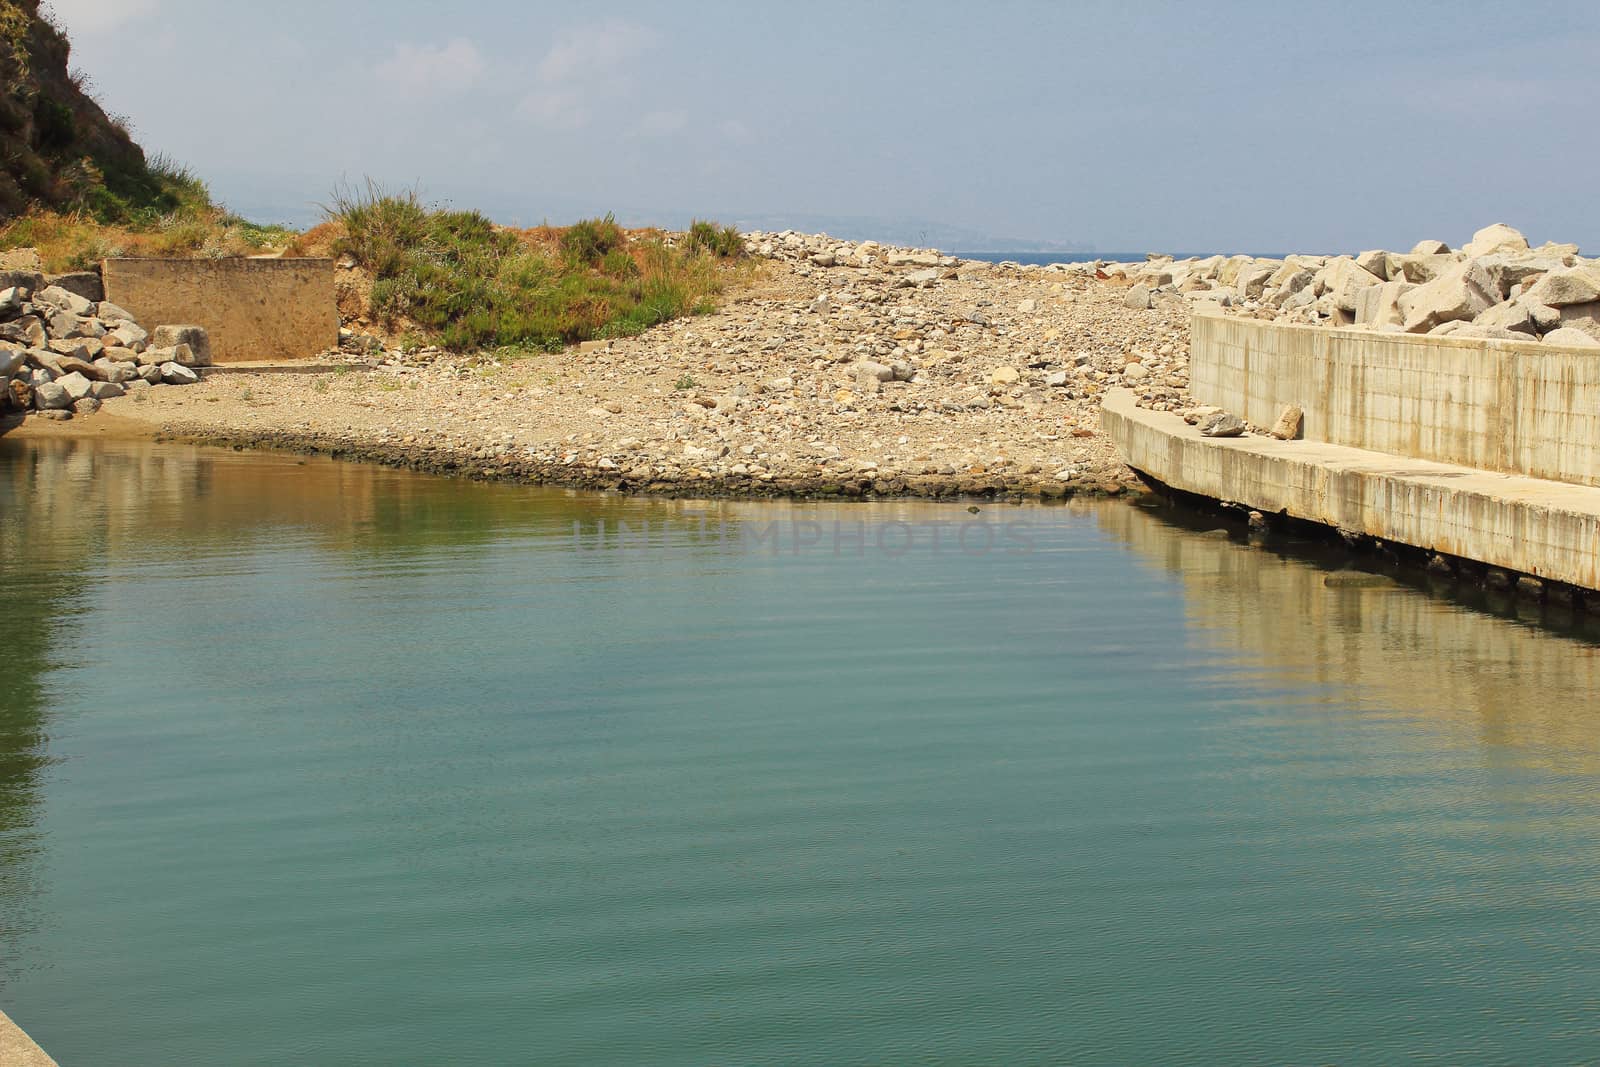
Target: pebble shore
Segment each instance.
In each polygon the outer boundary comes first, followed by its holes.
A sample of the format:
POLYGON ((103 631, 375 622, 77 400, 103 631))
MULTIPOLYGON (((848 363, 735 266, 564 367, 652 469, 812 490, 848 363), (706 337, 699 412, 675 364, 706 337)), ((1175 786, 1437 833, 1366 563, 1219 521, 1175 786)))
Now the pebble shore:
MULTIPOLYGON (((1099 400, 1110 385, 1132 385, 1150 407, 1187 408, 1188 307, 1177 300, 1131 309, 1125 282, 1107 282, 1078 267, 996 264, 790 233, 749 235, 748 246, 763 262, 754 282, 725 294, 716 313, 671 322, 634 338, 584 344, 561 353, 494 356, 387 352, 351 366, 317 374, 211 372, 195 387, 110 399, 102 410, 123 426, 174 439, 320 453, 430 471, 597 489, 703 496, 1058 498, 1122 493, 1138 482, 1097 429, 1099 400)), ((92 433, 95 419, 37 431, 92 433)))

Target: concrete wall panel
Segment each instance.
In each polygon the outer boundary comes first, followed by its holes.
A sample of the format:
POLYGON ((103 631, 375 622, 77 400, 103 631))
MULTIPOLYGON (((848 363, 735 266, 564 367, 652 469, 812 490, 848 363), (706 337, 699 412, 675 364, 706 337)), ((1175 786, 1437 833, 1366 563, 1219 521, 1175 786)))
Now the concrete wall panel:
POLYGON ((169 324, 194 324, 208 328, 215 363, 309 359, 337 345, 338 324, 331 259, 302 259, 109 259, 102 264, 107 299, 131 312, 146 330, 169 324))
POLYGON ((1304 408, 1304 439, 1495 471, 1600 486, 1600 350, 1564 348, 1542 344, 1459 339, 1287 325, 1211 314, 1196 314, 1191 326, 1191 393, 1202 402, 1227 409, 1260 426, 1271 426, 1286 404, 1304 408))

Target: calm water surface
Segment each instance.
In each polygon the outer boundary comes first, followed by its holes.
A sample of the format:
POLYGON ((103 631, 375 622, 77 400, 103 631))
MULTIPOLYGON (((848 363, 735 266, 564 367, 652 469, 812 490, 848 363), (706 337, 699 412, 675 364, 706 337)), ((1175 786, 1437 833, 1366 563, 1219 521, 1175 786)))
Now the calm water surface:
POLYGON ((1316 563, 1253 549, 1125 505, 1078 509, 685 504, 467 484, 349 465, 147 446, 0 443, 0 1003, 64 1064, 367 1063, 1577 1063, 1600 1058, 1600 658, 1593 643, 1405 589, 1328 589, 1316 563))

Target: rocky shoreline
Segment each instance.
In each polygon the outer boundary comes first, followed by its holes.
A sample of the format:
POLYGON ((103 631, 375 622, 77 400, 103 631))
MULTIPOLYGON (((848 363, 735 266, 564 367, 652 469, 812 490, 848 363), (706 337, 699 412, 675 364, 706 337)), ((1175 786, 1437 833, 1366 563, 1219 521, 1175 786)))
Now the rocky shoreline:
MULTIPOLYGON (((1243 257, 1037 266, 962 260, 939 253, 788 232, 746 234, 747 250, 762 262, 754 280, 727 293, 715 313, 668 322, 637 337, 588 342, 560 353, 502 352, 456 355, 434 350, 369 349, 367 321, 346 322, 360 352, 328 373, 274 373, 200 369, 201 381, 182 390, 149 390, 104 400, 103 415, 48 425, 29 420, 24 433, 90 435, 112 415, 125 432, 234 448, 262 448, 339 457, 452 475, 606 491, 709 497, 1056 499, 1119 495, 1143 484, 1099 431, 1099 403, 1109 387, 1130 387, 1143 407, 1182 413, 1218 436, 1248 431, 1241 419, 1198 406, 1188 393, 1189 314, 1200 300, 1217 301, 1232 313, 1348 325, 1343 297, 1371 306, 1368 290, 1398 283, 1339 288, 1362 257, 1294 257, 1268 264, 1243 257), (1292 305, 1278 295, 1310 293, 1292 305)), ((1517 251, 1427 254, 1451 278, 1466 277, 1492 255, 1518 278, 1506 303, 1535 299, 1554 283, 1587 279, 1592 265, 1567 249, 1517 251)), ((1404 275, 1410 255, 1383 264, 1404 275)), ((1274 436, 1293 437, 1293 427, 1273 427, 1274 436)))
MULTIPOLYGON (((684 496, 856 498, 883 497, 1051 499, 1122 494, 1140 483, 1099 432, 1098 402, 1108 387, 1135 383, 1154 406, 1187 407, 1187 308, 1128 309, 1122 287, 1047 268, 960 261, 933 252, 842 242, 816 235, 751 235, 747 246, 763 261, 753 282, 728 292, 716 313, 669 322, 638 337, 587 343, 558 354, 405 352, 393 349, 327 373, 297 374, 203 371, 199 385, 108 400, 102 416, 28 429, 31 433, 91 435, 110 416, 126 431, 224 446, 316 453, 441 473, 591 489, 684 496)), ((370 325, 356 320, 346 324, 357 337, 370 325)))

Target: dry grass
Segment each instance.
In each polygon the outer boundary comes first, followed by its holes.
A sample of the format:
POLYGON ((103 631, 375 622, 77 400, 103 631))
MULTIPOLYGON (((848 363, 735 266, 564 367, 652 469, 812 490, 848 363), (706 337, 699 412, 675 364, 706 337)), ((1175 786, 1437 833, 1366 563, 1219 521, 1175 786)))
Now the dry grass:
POLYGON ((214 258, 263 254, 284 248, 295 235, 280 227, 259 226, 215 208, 210 211, 173 213, 143 227, 101 223, 81 212, 34 211, 7 222, 0 230, 0 248, 36 247, 46 271, 56 272, 85 269, 104 258, 133 257, 214 258))

